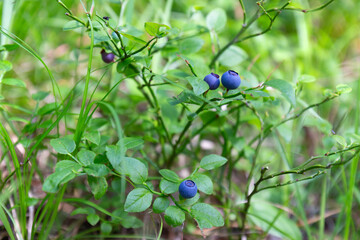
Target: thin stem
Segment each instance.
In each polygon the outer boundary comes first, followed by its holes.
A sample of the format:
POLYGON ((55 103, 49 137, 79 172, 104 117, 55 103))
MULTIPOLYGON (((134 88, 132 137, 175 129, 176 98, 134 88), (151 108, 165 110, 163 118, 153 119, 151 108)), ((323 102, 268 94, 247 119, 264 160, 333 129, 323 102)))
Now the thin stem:
MULTIPOLYGON (((285 119, 274 125, 268 126, 270 127, 265 128, 263 136, 265 138, 275 129, 281 125, 287 122, 295 119, 298 118, 304 113, 310 109, 317 107, 339 96, 338 94, 335 94, 331 96, 326 98, 320 102, 313 104, 312 104, 290 117, 285 119)), ((251 145, 260 137, 261 133, 260 134, 256 136, 250 141, 248 145, 251 145)))
POLYGON ((175 205, 184 211, 190 214, 190 211, 187 209, 183 207, 179 204, 177 202, 173 196, 172 195, 168 195, 172 200, 175 204, 175 205))
MULTIPOLYGON (((170 157, 167 162, 167 166, 170 167, 172 164, 176 156, 178 148, 177 150, 177 148, 182 140, 182 139, 187 131, 190 127, 191 126, 193 121, 194 121, 195 117, 188 120, 188 121, 186 125, 180 134, 179 138, 178 139, 175 143, 173 147, 172 153, 170 157)), ((207 103, 206 102, 202 104, 195 113, 197 115, 206 107, 207 103)))
MULTIPOLYGON (((124 46, 122 38, 119 32, 110 25, 108 21, 107 21, 97 14, 96 15, 100 20, 104 22, 106 26, 112 30, 116 34, 119 39, 121 48, 123 51, 125 59, 126 58, 128 57, 126 52, 125 45, 124 46)), ((121 57, 121 55, 120 50, 118 48, 112 37, 111 38, 106 30, 106 32, 107 34, 115 46, 121 57)))
MULTIPOLYGON (((354 148, 359 148, 354 154, 345 161, 336 161, 326 165, 319 165, 321 164, 311 166, 307 168, 300 170, 294 169, 286 171, 283 171, 279 173, 271 174, 265 177, 263 176, 268 169, 267 167, 261 169, 261 175, 258 181, 254 184, 254 188, 250 194, 246 198, 247 201, 244 208, 242 218, 243 219, 242 224, 242 230, 244 230, 246 218, 250 204, 251 199, 253 195, 264 190, 275 188, 292 184, 308 180, 313 179, 325 173, 325 171, 320 171, 310 176, 299 179, 293 180, 288 181, 284 183, 279 183, 261 188, 258 186, 263 182, 271 178, 282 175, 289 174, 302 174, 311 170, 330 169, 335 166, 340 166, 345 164, 349 162, 356 156, 358 160, 358 155, 360 151, 360 145, 357 145, 344 151, 348 151, 354 148)), ((333 155, 339 153, 338 151, 325 155, 328 156, 333 155)))
POLYGON ((72 12, 62 1, 58 0, 57 2, 70 14, 72 15, 73 13, 72 12))
POLYGON ((245 23, 246 19, 246 12, 243 4, 243 0, 239 0, 241 6, 243 10, 243 14, 244 18, 242 27, 232 40, 226 44, 223 48, 221 48, 215 56, 214 56, 209 65, 210 68, 214 68, 213 67, 218 59, 226 50, 227 49, 234 44, 266 33, 266 32, 270 31, 274 21, 281 12, 282 11, 287 10, 300 11, 305 13, 309 12, 313 12, 321 10, 333 2, 335 0, 330 0, 324 4, 318 7, 309 10, 296 8, 286 8, 290 3, 290 1, 289 1, 283 5, 280 9, 277 8, 266 10, 261 5, 262 1, 259 2, 259 5, 263 12, 262 14, 259 14, 259 10, 255 13, 249 21, 248 23, 245 23), (252 34, 248 36, 241 39, 238 38, 249 28, 250 24, 251 25, 259 18, 264 15, 264 14, 268 16, 270 20, 270 23, 268 27, 264 31, 254 34, 252 34), (278 12, 275 16, 271 18, 272 17, 268 14, 271 12, 278 12))
POLYGON ((320 175, 325 174, 325 171, 318 171, 318 172, 310 176, 304 178, 293 180, 288 181, 284 183, 280 183, 273 185, 272 185, 258 189, 257 190, 257 191, 253 193, 253 195, 261 191, 268 189, 275 188, 292 184, 297 183, 303 181, 309 180, 319 176, 320 175))
POLYGON ((128 57, 136 54, 140 52, 149 46, 151 42, 155 40, 157 38, 153 38, 147 42, 144 46, 137 50, 129 54, 128 57))
POLYGON ((81 108, 78 123, 78 127, 76 128, 75 135, 75 139, 76 145, 78 145, 81 139, 81 137, 85 128, 84 124, 86 121, 86 116, 84 116, 87 97, 89 84, 90 83, 91 71, 93 54, 94 44, 94 31, 92 23, 89 14, 88 16, 88 20, 90 25, 91 33, 91 39, 89 57, 87 69, 87 73, 85 82, 85 86, 83 96, 81 108))
POLYGON ((160 114, 160 107, 158 103, 157 98, 153 90, 150 85, 150 83, 152 79, 155 75, 152 75, 149 80, 149 82, 147 82, 145 75, 145 68, 143 68, 142 71, 142 79, 143 79, 145 84, 148 88, 148 90, 149 90, 154 102, 154 107, 157 118, 164 131, 169 144, 172 144, 171 138, 169 133, 166 127, 163 119, 160 114))
POLYGON ((259 5, 260 7, 264 12, 262 15, 264 15, 264 14, 269 18, 270 22, 267 28, 264 30, 258 33, 252 34, 241 39, 237 39, 235 43, 238 43, 248 39, 251 38, 262 35, 266 33, 271 30, 272 27, 274 22, 281 12, 283 10, 284 10, 287 5, 289 5, 290 2, 285 3, 280 9, 277 10, 277 12, 274 17, 271 17, 268 12, 263 8, 261 4, 259 5))
POLYGON ((239 2, 243 11, 243 26, 247 25, 246 24, 246 10, 244 6, 243 0, 239 0, 239 2))
POLYGON ((210 68, 214 68, 213 67, 218 58, 224 53, 226 49, 233 45, 233 44, 237 42, 238 38, 246 31, 248 27, 260 17, 258 9, 257 11, 249 21, 248 24, 242 26, 240 30, 231 41, 227 43, 224 47, 219 50, 217 54, 213 57, 210 64, 209 65, 210 68))
MULTIPOLYGON (((250 207, 250 202, 252 197, 256 192, 260 183, 261 183, 265 173, 268 169, 268 167, 266 167, 261 169, 261 174, 259 180, 254 184, 254 188, 251 194, 247 195, 246 200, 247 200, 244 207, 244 211, 241 217, 242 221, 240 222, 242 223, 241 228, 241 232, 243 232, 244 231, 246 219, 249 207, 250 207)), ((247 192, 246 194, 248 194, 247 192)))

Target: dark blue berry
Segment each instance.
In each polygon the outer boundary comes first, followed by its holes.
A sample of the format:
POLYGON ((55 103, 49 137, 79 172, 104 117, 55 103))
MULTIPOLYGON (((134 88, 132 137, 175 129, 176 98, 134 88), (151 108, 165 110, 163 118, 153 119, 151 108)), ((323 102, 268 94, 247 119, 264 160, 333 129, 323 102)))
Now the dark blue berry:
POLYGON ((197 187, 195 183, 191 180, 185 180, 180 184, 179 189, 179 191, 180 195, 184 198, 191 198, 195 196, 197 192, 197 187))
POLYGON ((210 90, 214 90, 218 88, 220 84, 220 82, 219 75, 215 74, 216 73, 212 73, 207 75, 206 75, 204 79, 204 80, 209 86, 210 90))
POLYGON ((102 59, 105 63, 109 63, 113 62, 113 61, 115 57, 116 56, 112 53, 106 53, 104 49, 101 51, 102 59))
POLYGON ((222 84, 225 88, 229 89, 229 90, 238 88, 241 82, 240 75, 239 77, 238 73, 232 70, 229 70, 222 75, 221 80, 222 84))

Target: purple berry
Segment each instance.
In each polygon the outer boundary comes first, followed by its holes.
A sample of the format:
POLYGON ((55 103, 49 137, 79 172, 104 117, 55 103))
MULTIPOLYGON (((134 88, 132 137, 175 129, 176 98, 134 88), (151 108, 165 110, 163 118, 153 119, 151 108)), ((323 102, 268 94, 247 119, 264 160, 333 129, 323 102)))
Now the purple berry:
POLYGON ((238 88, 241 82, 240 75, 239 77, 238 73, 232 70, 229 70, 223 74, 221 78, 222 85, 229 90, 238 88))
POLYGON ((195 196, 197 192, 197 188, 196 183, 191 180, 184 180, 179 186, 179 191, 180 195, 184 198, 191 198, 195 196))
POLYGON ((115 57, 116 56, 112 53, 106 53, 104 49, 101 51, 102 59, 105 63, 109 63, 113 62, 113 61, 115 57))
POLYGON ((209 86, 210 90, 214 90, 218 88, 220 84, 220 82, 219 75, 215 74, 216 73, 212 73, 207 75, 206 75, 204 79, 204 80, 209 86))

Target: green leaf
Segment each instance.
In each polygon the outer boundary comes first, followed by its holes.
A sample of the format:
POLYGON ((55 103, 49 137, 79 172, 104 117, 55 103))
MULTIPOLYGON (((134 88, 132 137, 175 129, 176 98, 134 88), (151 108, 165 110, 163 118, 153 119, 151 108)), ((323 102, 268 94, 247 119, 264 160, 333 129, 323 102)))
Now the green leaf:
POLYGON ((191 38, 187 38, 181 41, 180 43, 179 50, 182 54, 187 55, 192 54, 197 52, 201 49, 204 44, 204 40, 198 37, 193 37, 191 38))
POLYGON ((118 73, 123 73, 131 63, 135 62, 134 58, 130 57, 131 58, 127 58, 123 61, 118 62, 116 69, 118 73))
POLYGON ((52 139, 50 142, 50 144, 54 149, 56 151, 59 153, 64 154, 69 154, 73 152, 75 150, 76 146, 76 145, 74 141, 75 140, 66 137, 62 138, 52 139))
POLYGON ((196 203, 200 198, 200 194, 198 193, 196 193, 196 195, 194 197, 187 199, 182 198, 180 194, 180 198, 182 200, 179 202, 181 205, 182 206, 190 206, 196 203))
POLYGON ((207 27, 211 30, 219 31, 223 29, 225 27, 227 19, 226 13, 223 9, 219 8, 215 8, 217 9, 214 9, 207 15, 206 20, 207 27))
POLYGON ((190 90, 187 90, 183 91, 177 96, 170 99, 168 99, 169 104, 172 105, 176 105, 182 103, 186 101, 190 98, 190 94, 187 92, 190 90))
POLYGON ((86 149, 82 149, 77 155, 79 161, 85 166, 86 166, 90 165, 94 163, 94 158, 95 160, 96 155, 95 153, 91 151, 86 149))
POLYGON ((213 183, 211 179, 211 178, 204 174, 198 173, 191 177, 191 179, 196 183, 196 184, 199 190, 207 194, 212 194, 213 192, 213 183))
POLYGON ((294 106, 296 105, 295 94, 295 92, 292 86, 289 82, 282 80, 278 79, 274 79, 266 82, 265 85, 272 87, 280 91, 289 102, 294 106))
POLYGON ((32 94, 32 99, 36 101, 40 101, 44 99, 48 96, 50 92, 38 91, 40 92, 38 92, 34 94, 32 94))
POLYGON ((89 214, 87 217, 87 221, 88 221, 90 225, 95 226, 98 222, 100 219, 98 215, 94 214, 89 214))
POLYGON ((143 222, 139 219, 134 216, 131 216, 127 215, 127 216, 123 218, 120 222, 121 225, 125 228, 138 228, 143 226, 143 222))
MULTIPOLYGON (((108 36, 105 32, 101 31, 94 31, 94 44, 98 44, 102 42, 106 42, 110 40, 108 36)), ((91 32, 88 33, 90 38, 91 38, 91 32)))
POLYGON ((59 189, 59 187, 60 185, 69 181, 76 177, 76 174, 72 172, 54 172, 54 173, 50 175, 46 178, 42 188, 44 192, 52 193, 56 193, 59 189))
POLYGON ((202 79, 197 77, 192 76, 194 77, 186 77, 186 80, 190 83, 193 88, 195 95, 199 95, 203 93, 209 89, 209 85, 202 79))
POLYGON ((54 102, 52 103, 46 104, 38 110, 38 114, 42 116, 48 114, 52 112, 56 109, 56 103, 54 102))
POLYGON ((200 229, 216 227, 220 227, 224 225, 224 221, 222 216, 219 211, 210 205, 203 203, 197 203, 191 207, 190 213, 192 217, 196 220, 198 224, 200 229))
POLYGON ((101 225, 100 230, 101 228, 101 233, 107 235, 109 235, 110 234, 112 230, 112 226, 111 224, 106 222, 102 222, 101 225))
POLYGON ((5 50, 10 52, 11 51, 18 49, 19 45, 15 44, 7 44, 3 45, 0 47, 4 47, 5 50))
POLYGON ((26 88, 26 83, 22 80, 14 78, 5 78, 0 82, 3 84, 9 85, 11 86, 22 87, 26 88))
POLYGON ((290 8, 299 9, 304 9, 305 7, 299 3, 295 2, 289 2, 288 6, 286 7, 290 8))
POLYGON ((19 117, 12 117, 8 118, 10 121, 14 121, 15 123, 15 121, 22 122, 28 124, 30 123, 30 121, 26 119, 19 117))
POLYGON ((264 202, 266 201, 253 200, 251 205, 249 209, 249 215, 248 213, 249 218, 256 226, 260 227, 263 231, 267 231, 268 233, 277 237, 281 239, 287 239, 298 240, 303 239, 301 232, 294 221, 287 216, 288 214, 282 210, 275 207, 270 203, 264 202), (283 212, 283 214, 280 213, 283 212), (276 221, 273 220, 276 219, 276 221))
POLYGON ((160 24, 156 23, 149 22, 145 22, 144 26, 147 33, 151 36, 156 36, 159 30, 160 26, 160 24))
POLYGON ((107 182, 105 177, 96 177, 88 176, 88 181, 91 191, 94 196, 96 200, 98 200, 106 193, 108 186, 107 182))
POLYGON ((91 132, 87 132, 84 134, 84 138, 89 141, 97 145, 101 144, 100 143, 101 137, 99 132, 97 131, 93 131, 91 132))
POLYGON ((171 181, 177 183, 180 179, 178 175, 174 172, 170 170, 166 169, 161 169, 159 172, 163 177, 169 181, 171 181))
POLYGON ((143 145, 144 144, 144 140, 140 137, 126 137, 122 140, 124 141, 124 145, 127 149, 131 149, 136 148, 143 145))
POLYGON ((105 165, 101 164, 92 164, 85 167, 84 170, 87 174, 96 177, 103 177, 109 174, 110 171, 105 165))
POLYGON ((47 177, 43 185, 43 191, 51 193, 54 193, 58 191, 60 185, 65 183, 71 180, 76 177, 75 171, 76 172, 77 172, 81 169, 81 165, 73 161, 67 160, 62 160, 56 164, 55 172, 47 177))
POLYGON ((56 172, 59 171, 59 172, 62 171, 73 170, 77 172, 81 167, 81 165, 71 160, 62 160, 56 164, 55 170, 56 172))
POLYGON ((159 35, 160 33, 161 35, 160 28, 161 27, 165 27, 166 29, 170 29, 170 27, 164 24, 160 24, 151 22, 146 22, 144 25, 146 31, 150 36, 154 36, 154 37, 159 35))
POLYGON ((125 149, 120 146, 116 145, 117 146, 106 146, 106 155, 111 164, 116 171, 120 173, 123 173, 123 169, 121 167, 121 162, 123 161, 125 153, 125 149))
POLYGON ((166 194, 170 194, 174 193, 178 191, 179 185, 181 183, 176 183, 169 181, 165 179, 162 179, 160 182, 160 186, 159 186, 161 191, 166 194))
POLYGON ((153 211, 156 213, 161 213, 165 211, 168 207, 170 203, 169 199, 166 197, 159 197, 157 198, 156 198, 153 204, 153 211))
POLYGON ((313 126, 325 134, 328 134, 333 128, 332 124, 328 121, 327 120, 315 115, 314 116, 310 115, 308 115, 303 122, 304 126, 313 126))
POLYGON ((73 30, 79 28, 83 26, 82 24, 75 20, 72 20, 70 21, 64 24, 66 25, 63 26, 63 30, 66 31, 73 30))
POLYGON ((301 75, 298 80, 299 82, 304 83, 308 83, 313 82, 317 79, 313 76, 309 75, 301 75))
POLYGON ((219 62, 224 66, 230 67, 238 65, 248 58, 248 56, 246 52, 242 49, 240 47, 234 46, 230 46, 229 48, 225 50, 223 54, 219 57, 219 62))
POLYGON ((340 84, 336 86, 337 91, 341 94, 348 93, 352 91, 352 88, 345 84, 340 84))
POLYGON ((124 211, 123 206, 122 207, 117 209, 112 212, 111 217, 111 222, 115 224, 120 224, 121 221, 128 216, 128 213, 124 211))
POLYGON ((124 157, 124 158, 121 165, 125 172, 133 182, 137 184, 141 184, 145 182, 147 179, 148 174, 148 170, 145 164, 138 160, 134 158, 124 157))
POLYGON ((128 194, 128 195, 125 202, 125 211, 128 212, 140 212, 144 211, 151 206, 152 198, 153 197, 152 193, 146 189, 142 188, 137 188, 133 190, 128 194))
POLYGON ((28 197, 26 199, 26 205, 29 206, 35 206, 39 201, 40 200, 36 198, 32 198, 28 197))
POLYGON ((334 138, 336 142, 337 142, 344 147, 348 146, 347 145, 347 143, 345 139, 345 138, 339 135, 333 135, 332 137, 334 138))
POLYGON ((120 32, 121 35, 125 37, 134 42, 145 45, 146 43, 145 41, 141 39, 136 37, 129 34, 123 33, 125 32, 120 32))
POLYGON ((11 70, 12 68, 12 63, 6 60, 0 60, 0 73, 3 74, 6 72, 11 70))
POLYGON ((203 157, 200 163, 200 167, 207 170, 211 170, 215 168, 217 168, 223 165, 227 162, 227 159, 221 156, 213 154, 210 154, 210 155, 203 157))
POLYGON ((96 212, 93 208, 89 207, 84 207, 86 208, 78 208, 73 211, 72 210, 71 216, 77 215, 80 214, 87 214, 85 215, 94 214, 96 212))
POLYGON ((179 207, 175 206, 171 206, 166 209, 164 219, 165 217, 165 220, 170 226, 175 227, 180 226, 185 220, 185 213, 179 207))

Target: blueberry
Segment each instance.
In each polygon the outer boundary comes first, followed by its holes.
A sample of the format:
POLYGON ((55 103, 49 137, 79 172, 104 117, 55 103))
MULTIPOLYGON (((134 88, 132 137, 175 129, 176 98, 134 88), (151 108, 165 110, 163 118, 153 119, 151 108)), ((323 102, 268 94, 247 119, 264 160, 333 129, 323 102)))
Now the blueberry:
POLYGON ((214 90, 218 88, 220 84, 220 82, 219 75, 215 74, 216 73, 212 73, 207 75, 206 75, 204 79, 204 80, 209 86, 210 90, 214 90))
POLYGON ((105 63, 109 63, 113 62, 113 61, 115 57, 116 56, 112 53, 106 53, 104 49, 101 51, 102 59, 105 63))
POLYGON ((191 198, 195 196, 197 192, 197 187, 195 183, 191 180, 185 180, 180 184, 179 189, 179 191, 180 195, 184 198, 191 198))
POLYGON ((241 82, 240 75, 239 77, 238 73, 232 70, 229 70, 223 74, 221 78, 222 85, 229 90, 238 88, 241 82))

